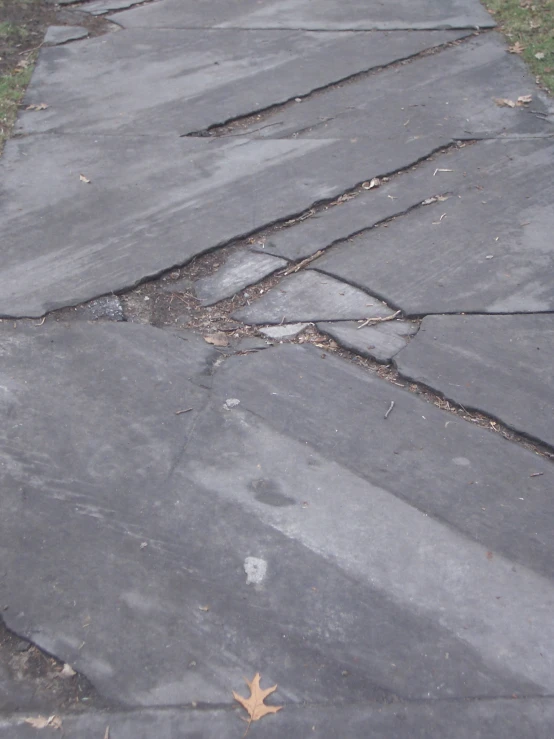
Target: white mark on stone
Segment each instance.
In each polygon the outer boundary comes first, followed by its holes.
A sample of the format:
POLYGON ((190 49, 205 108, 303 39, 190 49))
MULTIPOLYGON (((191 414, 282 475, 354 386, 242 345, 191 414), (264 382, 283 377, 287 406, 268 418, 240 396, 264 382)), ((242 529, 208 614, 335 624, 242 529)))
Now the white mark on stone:
POLYGON ((247 576, 247 584, 261 584, 265 578, 267 571, 267 563, 265 560, 249 556, 244 559, 244 570, 247 576))
POLYGON ((229 410, 234 407, 238 406, 240 404, 240 400, 235 398, 229 398, 231 399, 227 399, 223 407, 224 407, 225 410, 229 410))
POLYGON ((471 464, 470 460, 464 457, 455 457, 457 458, 453 458, 452 462, 457 465, 460 466, 470 466, 471 464))

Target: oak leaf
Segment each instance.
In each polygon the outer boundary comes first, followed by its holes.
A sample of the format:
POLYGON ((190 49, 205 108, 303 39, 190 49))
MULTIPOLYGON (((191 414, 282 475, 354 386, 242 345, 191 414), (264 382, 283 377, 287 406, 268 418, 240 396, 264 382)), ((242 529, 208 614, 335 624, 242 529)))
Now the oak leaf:
POLYGON ((39 716, 35 717, 24 718, 24 722, 30 725, 34 728, 39 729, 47 728, 60 729, 62 728, 62 722, 60 718, 56 715, 52 715, 49 717, 39 716))
POLYGON ((261 676, 258 672, 251 681, 244 679, 249 688, 251 693, 250 697, 245 698, 233 691, 234 699, 244 707, 249 716, 247 733, 251 723, 259 720, 268 714, 273 714, 282 709, 282 706, 269 706, 264 703, 265 698, 277 690, 277 684, 265 690, 261 690, 260 683, 261 676))

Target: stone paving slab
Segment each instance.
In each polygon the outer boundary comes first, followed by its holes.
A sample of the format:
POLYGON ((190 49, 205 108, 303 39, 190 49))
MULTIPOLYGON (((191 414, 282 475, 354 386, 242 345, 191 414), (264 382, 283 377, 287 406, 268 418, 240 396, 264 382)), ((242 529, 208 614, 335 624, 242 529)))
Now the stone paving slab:
MULTIPOLYGON (((536 739, 550 739, 554 725, 554 709, 551 698, 523 699, 506 698, 493 700, 459 701, 437 701, 408 704, 326 707, 322 706, 298 707, 287 705, 278 714, 266 717, 257 725, 251 727, 252 736, 267 739, 281 739, 286 736, 332 739, 341 736, 351 739, 365 739, 369 736, 375 739, 411 739, 418 737, 464 739, 504 739, 508 736, 529 737, 536 739)), ((230 708, 191 710, 183 709, 155 710, 63 717, 63 736, 69 739, 99 739, 110 726, 109 739, 190 739, 236 739, 245 728, 237 711, 230 708)), ((11 721, 0 719, 0 736, 4 739, 36 739, 37 731, 15 719, 11 721)))
POLYGON ((214 362, 218 355, 202 339, 129 324, 47 324, 14 329, 10 321, 1 327, 5 416, 0 468, 3 496, 0 547, 4 567, 0 597, 7 626, 86 674, 101 694, 129 705, 164 706, 201 702, 229 703, 243 676, 261 672, 286 704, 308 702, 335 704, 402 699, 551 694, 553 585, 548 578, 554 557, 550 534, 553 516, 551 465, 523 449, 423 402, 412 394, 318 350, 292 345, 214 362), (392 399, 396 408, 385 422, 382 415, 392 399))
POLYGON ((88 30, 81 26, 49 26, 45 35, 43 43, 55 45, 58 44, 64 44, 70 41, 77 40, 84 38, 88 35, 88 30))
POLYGON ((372 317, 385 317, 391 315, 392 311, 382 302, 362 291, 334 278, 310 270, 297 273, 286 277, 256 300, 247 306, 235 312, 233 317, 246 323, 253 324, 304 322, 360 319, 372 317))
POLYGON ((425 139, 439 147, 439 140, 471 139, 513 133, 553 132, 543 118, 532 113, 524 106, 512 108, 499 106, 494 100, 505 98, 517 101, 518 97, 528 95, 533 97, 532 110, 548 115, 547 104, 538 91, 534 78, 518 56, 506 53, 505 40, 497 33, 488 33, 441 51, 438 57, 432 54, 420 57, 407 64, 385 69, 377 75, 358 79, 349 84, 328 90, 325 95, 316 95, 297 105, 277 110, 264 120, 264 129, 254 122, 246 132, 267 138, 273 138, 294 135, 301 138, 338 137, 348 138, 366 136, 372 139, 375 150, 380 145, 403 147, 425 139))
MULTIPOLYGON (((551 235, 554 225, 554 184, 551 173, 554 162, 554 139, 481 142, 437 159, 398 183, 399 188, 406 186, 427 197, 434 181, 437 193, 452 193, 448 200, 415 210, 381 228, 371 230, 332 248, 329 252, 310 264, 310 268, 321 270, 377 294, 409 315, 419 316, 432 313, 483 312, 494 313, 548 311, 554 309, 554 288, 550 277, 554 264, 554 245, 551 235)), ((285 249, 273 249, 273 253, 286 253, 285 249)))
POLYGON ((240 251, 231 255, 225 262, 214 274, 197 280, 194 285, 196 295, 204 305, 212 305, 225 298, 231 297, 236 293, 249 286, 258 282, 269 275, 287 265, 287 261, 265 254, 253 253, 249 251, 240 251))
POLYGON ((277 28, 336 30, 352 29, 359 30, 373 30, 447 28, 485 28, 495 26, 494 21, 477 0, 450 0, 446 3, 440 0, 404 0, 395 3, 369 4, 364 0, 351 0, 346 4, 339 4, 334 0, 319 0, 316 7, 310 0, 270 0, 261 4, 256 0, 233 0, 223 3, 218 0, 208 0, 200 3, 196 0, 161 0, 138 9, 117 14, 113 19, 127 27, 160 27, 164 28, 187 27, 229 27, 258 29, 277 28))
POLYGON ((417 323, 399 320, 381 324, 364 326, 356 322, 321 322, 317 324, 318 329, 332 337, 340 345, 362 356, 367 356, 379 362, 387 363, 402 349, 407 345, 407 337, 414 335, 418 330, 417 323))
POLYGON ((49 135, 9 140, 0 163, 2 175, 3 268, 0 275, 0 316, 39 316, 50 310, 127 288, 210 249, 246 235, 276 220, 286 220, 308 209, 315 200, 332 199, 367 176, 366 145, 363 141, 251 141, 234 138, 218 141, 203 139, 49 135), (79 180, 82 173, 90 182, 79 180))
POLYGON ((39 114, 24 110, 15 129, 21 133, 59 131, 160 135, 172 133, 183 135, 290 100, 360 72, 392 63, 433 47, 463 37, 464 32, 380 33, 319 33, 296 31, 274 31, 137 29, 100 36, 77 45, 42 50, 25 98, 25 105, 46 101, 50 107, 39 114))
POLYGON ((398 355, 395 362, 403 375, 423 383, 466 407, 479 410, 499 420, 518 431, 554 447, 554 315, 515 315, 511 316, 429 316, 424 319, 419 333, 409 347, 398 355))

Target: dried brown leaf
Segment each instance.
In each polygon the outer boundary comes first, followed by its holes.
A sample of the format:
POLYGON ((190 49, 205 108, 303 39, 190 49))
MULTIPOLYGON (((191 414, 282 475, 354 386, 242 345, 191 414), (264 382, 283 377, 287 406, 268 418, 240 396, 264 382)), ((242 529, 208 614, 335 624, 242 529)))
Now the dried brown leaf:
POLYGON ((517 104, 513 101, 509 99, 503 98, 494 98, 494 101, 498 107, 506 107, 515 108, 517 104))
POLYGON ((224 347, 228 346, 229 342, 227 337, 225 333, 221 332, 216 332, 216 333, 203 337, 206 342, 212 345, 219 347, 224 347))
POLYGON ((87 184, 91 182, 85 175, 81 174, 80 174, 79 178, 81 182, 86 183, 88 183, 87 184))
POLYGON ((518 97, 517 102, 518 105, 525 105, 531 103, 533 98, 532 95, 524 95, 518 97))
POLYGON ((25 718, 24 722, 30 725, 34 728, 39 729, 47 728, 60 729, 62 728, 62 722, 60 718, 56 715, 52 715, 49 717, 40 716, 25 718))
POLYGON ((277 684, 265 690, 261 689, 260 684, 261 675, 258 672, 251 681, 244 679, 249 688, 251 693, 250 697, 245 698, 233 691, 234 699, 242 705, 249 715, 248 727, 253 722, 259 720, 267 715, 277 713, 283 706, 269 706, 264 703, 265 698, 277 690, 277 684))
POLYGON ((28 106, 27 106, 26 110, 30 110, 39 111, 47 109, 49 107, 48 104, 44 103, 40 103, 38 104, 32 104, 28 106))
POLYGON ((368 190, 376 188, 380 186, 381 182, 379 178, 374 178, 369 181, 362 183, 362 187, 363 189, 368 190))
POLYGON ((525 47, 518 41, 508 48, 508 52, 516 54, 520 54, 524 51, 526 47, 525 47))
POLYGON ((545 57, 545 53, 543 52, 538 52, 534 54, 535 58, 539 60, 543 60, 545 57))
POLYGON ((71 678, 76 675, 76 671, 67 663, 65 663, 60 673, 59 674, 60 677, 65 679, 70 678, 71 678))

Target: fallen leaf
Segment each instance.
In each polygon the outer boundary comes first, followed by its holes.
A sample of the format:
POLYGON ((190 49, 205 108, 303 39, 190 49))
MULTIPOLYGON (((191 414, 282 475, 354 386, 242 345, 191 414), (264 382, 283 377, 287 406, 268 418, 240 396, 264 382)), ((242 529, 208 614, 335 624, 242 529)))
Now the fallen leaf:
POLYGON ((88 183, 87 184, 91 182, 85 175, 81 174, 80 174, 79 178, 81 182, 86 183, 88 183))
POLYGON ((18 68, 23 69, 28 68, 30 63, 29 60, 25 59, 21 59, 16 66, 18 68))
POLYGON ((44 103, 40 103, 38 104, 32 104, 28 106, 27 106, 26 110, 32 110, 39 111, 47 109, 49 107, 48 104, 44 103))
POLYGON ((104 738, 105 739, 110 739, 110 729, 109 725, 108 725, 105 731, 104 738))
POLYGON ((545 53, 543 52, 538 52, 534 54, 535 58, 539 60, 543 60, 545 57, 545 53))
POLYGON ((265 698, 277 689, 277 685, 265 690, 261 690, 260 683, 261 676, 258 672, 251 681, 244 679, 250 690, 251 694, 249 698, 245 698, 233 691, 234 699, 242 705, 248 713, 249 717, 247 732, 252 722, 259 720, 268 714, 273 714, 282 709, 282 706, 269 706, 264 703, 265 698))
POLYGON ((52 715, 48 717, 41 716, 25 718, 24 722, 32 726, 33 728, 40 729, 46 728, 61 729, 62 725, 62 721, 57 715, 52 715))
POLYGON ((210 606, 199 606, 198 609, 204 612, 208 612, 210 610, 210 606))
POLYGON ((59 675, 62 678, 70 678, 76 675, 76 672, 69 664, 65 663, 59 675))
POLYGON ((508 48, 508 52, 516 54, 520 54, 524 51, 525 47, 518 41, 510 47, 508 48))
POLYGON ((229 342, 227 337, 225 333, 221 332, 217 332, 208 336, 204 336, 204 340, 208 343, 220 347, 224 347, 228 346, 229 342))
POLYGON ((525 95, 523 96, 519 96, 517 100, 517 104, 519 105, 523 105, 531 103, 533 98, 532 95, 525 95))
POLYGON ((362 188, 366 190, 374 189, 375 188, 380 186, 381 182, 379 178, 374 178, 370 180, 370 181, 362 183, 362 188))
POLYGON ((513 101, 509 99, 501 98, 494 98, 494 101, 498 107, 506 107, 515 108, 517 104, 513 101))

